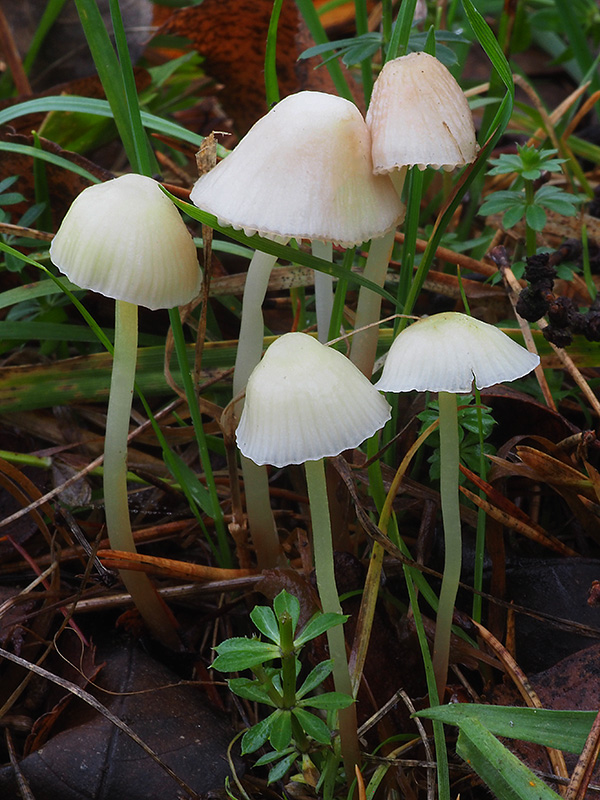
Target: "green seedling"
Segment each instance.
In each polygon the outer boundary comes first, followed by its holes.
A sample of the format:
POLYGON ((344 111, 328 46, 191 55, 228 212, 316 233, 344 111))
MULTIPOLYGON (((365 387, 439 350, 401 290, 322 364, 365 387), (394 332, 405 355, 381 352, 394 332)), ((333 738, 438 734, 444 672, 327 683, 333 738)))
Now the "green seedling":
POLYGON ((546 224, 548 211, 567 216, 574 216, 584 196, 571 194, 560 187, 546 183, 536 189, 535 182, 539 180, 544 172, 555 173, 560 171, 565 159, 555 158, 556 150, 552 149, 537 150, 531 146, 517 146, 517 154, 503 154, 491 162, 496 165, 489 171, 489 175, 517 174, 512 189, 495 192, 484 201, 480 208, 480 213, 484 215, 495 214, 503 214, 503 227, 512 228, 525 217, 527 255, 534 255, 536 251, 536 232, 542 231, 546 224))
POLYGON ((215 648, 218 654, 212 666, 223 673, 250 669, 254 678, 240 677, 228 679, 229 688, 240 697, 263 704, 273 709, 269 715, 246 731, 242 739, 242 754, 252 754, 268 742, 274 748, 254 762, 256 766, 269 765, 268 783, 281 779, 297 761, 303 771, 317 769, 322 776, 326 765, 339 760, 339 745, 335 733, 322 717, 308 710, 335 712, 350 706, 353 701, 350 696, 337 692, 322 692, 314 694, 333 670, 333 660, 322 661, 297 686, 302 666, 298 656, 305 644, 334 627, 344 623, 348 617, 340 614, 318 612, 299 631, 300 604, 297 598, 284 590, 274 599, 273 608, 257 605, 249 616, 264 639, 239 637, 226 640, 215 648))

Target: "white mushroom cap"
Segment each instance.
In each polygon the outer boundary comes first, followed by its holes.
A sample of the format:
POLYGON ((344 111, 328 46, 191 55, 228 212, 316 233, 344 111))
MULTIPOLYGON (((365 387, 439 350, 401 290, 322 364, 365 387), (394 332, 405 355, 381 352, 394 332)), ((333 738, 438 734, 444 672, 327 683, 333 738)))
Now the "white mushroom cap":
POLYGON ((540 362, 539 356, 528 351, 494 326, 463 314, 454 312, 444 312, 421 319, 400 333, 389 350, 381 378, 374 387, 382 391, 402 392, 411 390, 424 391, 443 391, 453 393, 467 393, 471 391, 473 382, 480 389, 502 382, 515 380, 532 371, 540 362))
POLYGON ((197 181, 189 197, 195 205, 215 215, 221 224, 286 243, 290 238, 329 241, 347 247, 381 236, 396 226, 405 212, 388 178, 372 174, 370 134, 359 110, 348 100, 321 92, 303 91, 285 98, 255 124, 232 152, 212 170, 197 181))
POLYGON ((445 66, 437 58, 422 52, 402 56, 386 63, 375 83, 366 119, 372 138, 372 154, 375 174, 381 174, 405 167, 417 166, 422 169, 428 166, 450 170, 474 161, 478 150, 472 116, 465 96, 457 82, 445 66))
POLYGON ((382 427, 390 417, 391 409, 386 400, 348 359, 339 352, 321 344, 311 336, 301 333, 287 333, 272 344, 248 380, 244 408, 236 434, 240 452, 258 464, 271 464, 278 467, 334 456, 347 449, 356 447, 382 427))
POLYGON ((199 292, 202 280, 202 273, 198 263, 196 247, 177 209, 153 179, 137 174, 127 174, 112 180, 86 188, 73 202, 51 244, 50 255, 52 262, 78 286, 98 292, 106 296, 154 309, 175 307, 191 301, 199 292))

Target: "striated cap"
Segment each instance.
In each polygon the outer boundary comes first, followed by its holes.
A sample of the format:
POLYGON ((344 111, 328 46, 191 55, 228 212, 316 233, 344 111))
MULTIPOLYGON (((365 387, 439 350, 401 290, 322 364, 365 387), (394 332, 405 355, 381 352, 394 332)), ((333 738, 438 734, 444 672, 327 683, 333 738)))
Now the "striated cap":
POLYGON ((327 241, 347 247, 384 235, 403 218, 404 209, 387 177, 372 175, 370 134, 358 109, 348 100, 321 92, 303 91, 285 98, 255 124, 232 152, 212 170, 197 181, 189 197, 195 205, 215 215, 220 224, 285 243, 291 238, 327 241))
POLYGON ((390 417, 391 409, 386 400, 348 359, 339 352, 321 344, 311 336, 301 333, 287 333, 272 344, 248 380, 244 408, 236 434, 239 448, 242 454, 258 464, 271 464, 278 467, 334 456, 349 448, 356 447, 382 427, 390 417))
POLYGON ((86 188, 73 202, 51 244, 50 255, 52 262, 78 286, 98 292, 106 296, 154 309, 175 307, 189 302, 198 294, 202 281, 202 273, 198 263, 196 247, 178 211, 154 180, 138 174, 127 174, 109 181, 86 188))
POLYGON ((458 83, 444 65, 436 58, 423 52, 416 52, 395 59, 386 63, 376 81, 366 119, 372 138, 372 154, 375 174, 381 174, 405 167, 417 166, 422 169, 428 166, 450 170, 474 161, 478 151, 473 121, 467 100, 458 83))
POLYGON ((411 390, 424 391, 443 391, 453 393, 469 393, 474 379, 476 387, 480 389, 502 382, 516 380, 533 370, 540 362, 539 356, 528 351, 494 326, 463 314, 455 312, 444 312, 421 319, 400 333, 389 350, 381 378, 374 387, 382 391, 402 392, 411 390))

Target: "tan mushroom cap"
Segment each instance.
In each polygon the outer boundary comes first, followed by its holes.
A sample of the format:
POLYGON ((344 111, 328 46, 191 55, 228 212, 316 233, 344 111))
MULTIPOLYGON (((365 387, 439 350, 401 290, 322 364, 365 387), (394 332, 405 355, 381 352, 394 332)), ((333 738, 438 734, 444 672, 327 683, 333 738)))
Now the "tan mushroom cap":
POLYGON ((457 82, 445 66, 437 58, 422 52, 416 52, 395 59, 386 63, 376 81, 366 119, 372 138, 372 154, 375 174, 381 174, 405 167, 417 166, 422 169, 428 166, 450 170, 474 161, 478 151, 473 121, 466 97, 457 82))
POLYGON ((258 464, 271 464, 278 467, 334 456, 347 449, 356 447, 382 427, 390 417, 391 409, 386 400, 348 359, 339 352, 321 344, 311 336, 301 333, 287 333, 272 344, 248 380, 244 408, 236 434, 240 452, 258 464))
POLYGON ((282 242, 293 238, 332 242, 347 247, 381 236, 396 226, 403 216, 403 208, 388 177, 372 175, 370 134, 358 109, 348 100, 321 92, 303 91, 285 98, 255 124, 232 152, 212 170, 197 181, 189 197, 196 206, 215 215, 221 224, 282 242))
POLYGON ((400 333, 394 341, 388 353, 381 378, 374 386, 381 391, 403 392, 412 390, 423 391, 443 391, 453 393, 470 393, 473 382, 480 389, 502 382, 516 380, 536 368, 540 362, 539 356, 529 352, 496 327, 467 315, 455 312, 444 312, 421 319, 400 333))
POLYGON ((78 286, 98 292, 106 296, 154 309, 175 307, 189 302, 198 294, 202 281, 202 273, 198 263, 196 247, 177 209, 153 179, 136 174, 128 174, 106 182, 88 187, 73 202, 51 244, 50 255, 52 262, 78 286))

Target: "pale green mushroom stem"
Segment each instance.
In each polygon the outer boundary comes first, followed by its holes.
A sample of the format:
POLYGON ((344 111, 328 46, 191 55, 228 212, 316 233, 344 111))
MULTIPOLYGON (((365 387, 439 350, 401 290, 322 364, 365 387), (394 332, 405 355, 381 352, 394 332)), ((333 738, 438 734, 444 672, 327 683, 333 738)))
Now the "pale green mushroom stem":
MULTIPOLYGON (((137 354, 137 305, 116 300, 116 313, 114 355, 106 426, 104 460, 104 490, 106 522, 111 549, 135 553, 136 549, 130 522, 127 492, 127 441, 133 394, 137 354)), ((180 643, 174 627, 173 619, 148 576, 140 572, 121 570, 120 576, 135 605, 148 627, 161 642, 174 649, 179 649, 180 643)))
MULTIPOLYGON (((379 329, 375 323, 379 322, 382 297, 368 288, 360 286, 355 322, 356 333, 352 336, 350 359, 367 378, 371 378, 376 357, 379 329)), ((395 229, 382 236, 372 240, 365 267, 364 276, 379 286, 383 288, 394 241, 395 229)))
MULTIPOLYGON (((264 323, 262 307, 267 290, 271 271, 276 262, 276 257, 257 250, 251 259, 244 288, 241 323, 233 380, 233 391, 234 397, 244 391, 250 374, 260 361, 263 349, 264 331, 264 323)), ((267 467, 258 466, 243 456, 241 460, 246 501, 246 509, 250 534, 257 555, 258 567, 269 568, 279 565, 282 558, 280 546, 270 500, 267 467)), ((239 401, 235 410, 236 420, 241 414, 243 401, 239 401)))
MULTIPOLYGON (((317 324, 318 340, 323 344, 327 342, 329 338, 329 329, 332 315, 334 298, 333 291, 333 276, 316 270, 314 271, 315 293, 315 303, 317 324)), ((333 254, 333 247, 332 242, 325 242, 316 240, 312 242, 311 250, 314 256, 327 261, 332 262, 333 254)))
POLYGON ((460 579, 462 555, 462 543, 459 498, 459 437, 456 394, 440 391, 438 395, 439 403, 440 467, 440 489, 445 548, 445 560, 438 609, 433 651, 433 666, 440 703, 443 702, 448 670, 451 630, 454 607, 460 579))
MULTIPOLYGON (((318 591, 324 613, 342 613, 336 586, 335 577, 331 525, 323 459, 316 461, 306 461, 305 466, 313 534, 313 548, 316 578, 318 591)), ((347 708, 339 711, 339 730, 342 756, 348 782, 354 779, 354 765, 360 765, 360 751, 357 733, 356 705, 352 704, 347 708)), ((342 624, 328 629, 327 634, 330 656, 333 661, 333 678, 336 691, 352 696, 352 687, 348 664, 344 635, 342 624)))

